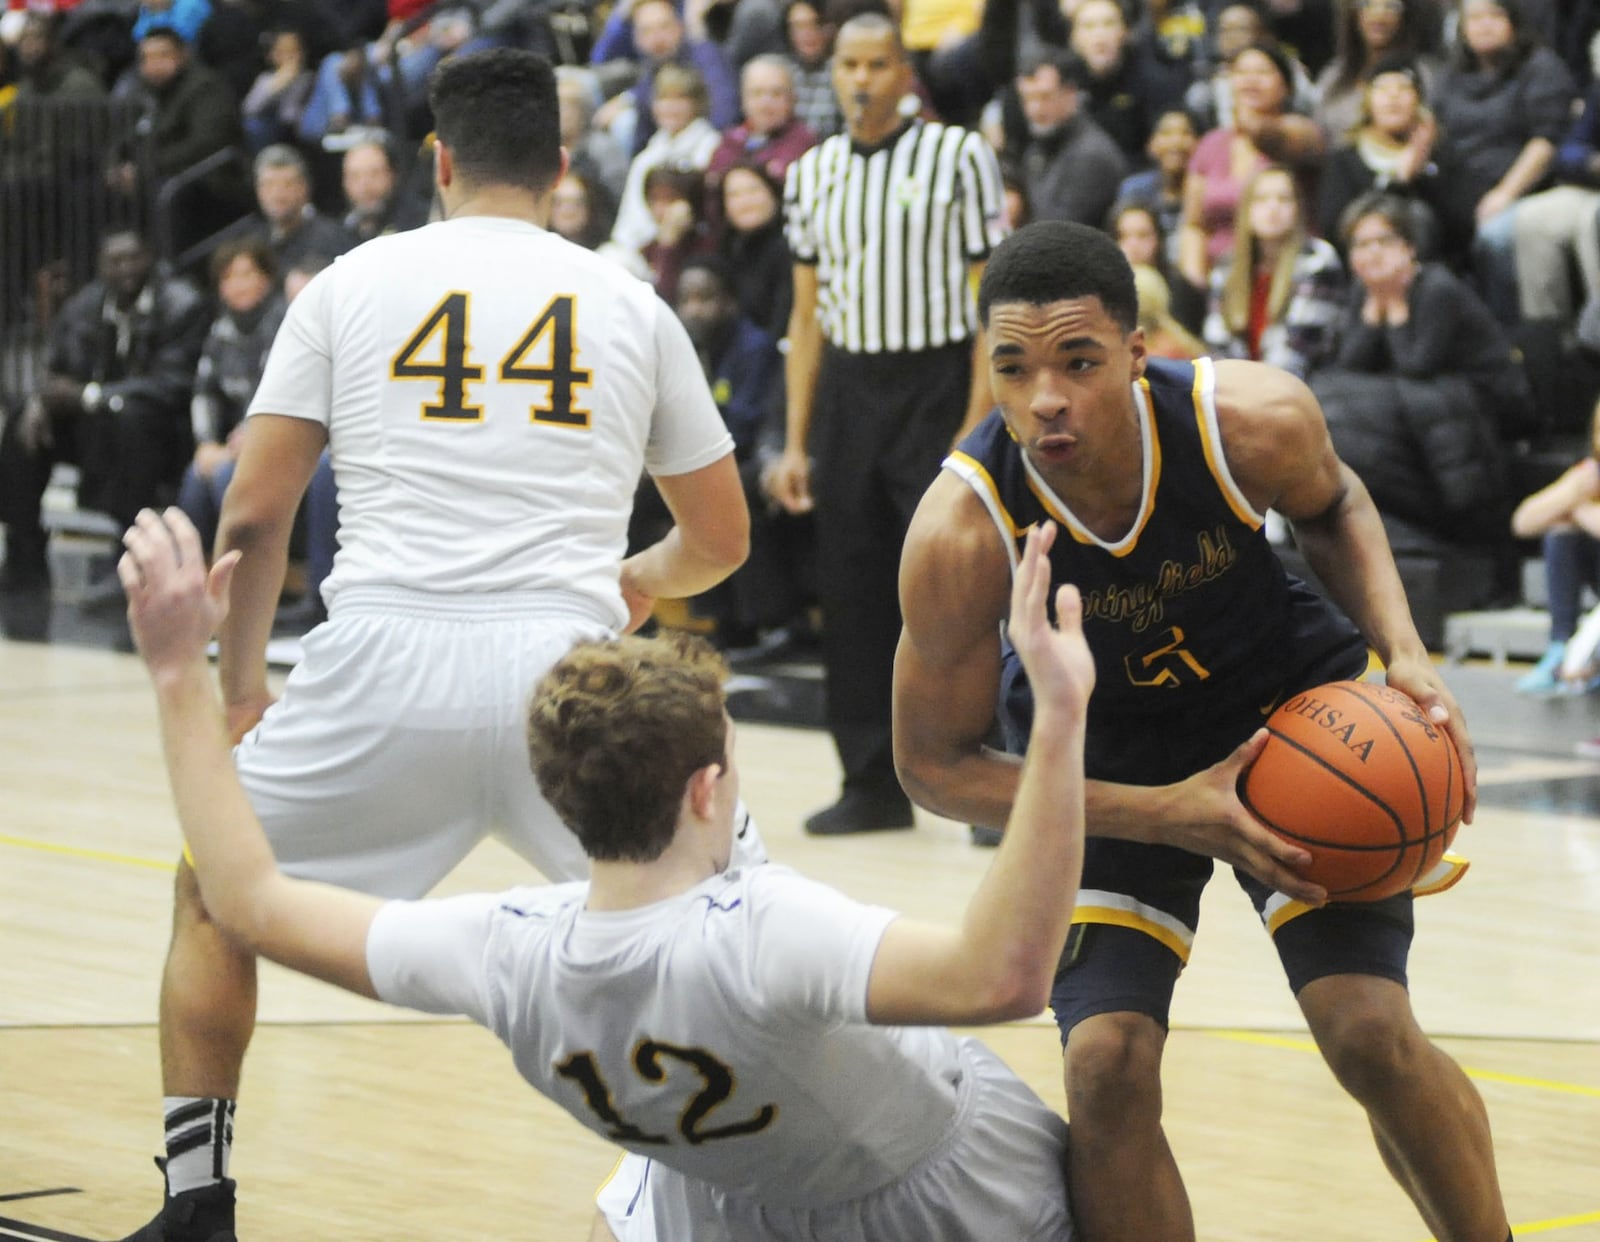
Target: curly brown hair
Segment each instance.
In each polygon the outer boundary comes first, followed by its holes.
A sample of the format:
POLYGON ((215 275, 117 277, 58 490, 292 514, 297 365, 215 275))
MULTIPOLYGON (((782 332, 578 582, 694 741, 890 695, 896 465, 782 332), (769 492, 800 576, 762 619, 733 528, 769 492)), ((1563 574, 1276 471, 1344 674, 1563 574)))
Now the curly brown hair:
POLYGON ((537 685, 529 705, 527 735, 532 768, 541 791, 593 860, 647 862, 657 859, 673 841, 684 790, 695 771, 727 762, 724 682, 729 671, 713 647, 693 635, 671 632, 657 638, 630 637, 578 645, 556 663, 537 685))

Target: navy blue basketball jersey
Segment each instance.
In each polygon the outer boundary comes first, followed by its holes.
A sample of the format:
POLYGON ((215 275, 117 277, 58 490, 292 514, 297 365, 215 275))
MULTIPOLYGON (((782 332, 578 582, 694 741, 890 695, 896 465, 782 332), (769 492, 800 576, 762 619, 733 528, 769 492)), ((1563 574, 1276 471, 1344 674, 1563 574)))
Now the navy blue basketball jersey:
MULTIPOLYGON (((1264 520, 1233 480, 1223 453, 1214 399, 1215 371, 1209 358, 1191 363, 1152 359, 1134 393, 1143 444, 1144 488, 1133 527, 1112 543, 1099 538, 1080 523, 1029 462, 996 410, 946 460, 944 467, 971 485, 995 520, 1014 569, 1027 529, 1039 521, 1054 520, 1061 528, 1051 553, 1053 581, 1076 584, 1084 600, 1084 630, 1096 662, 1097 683, 1090 705, 1088 775, 1134 784, 1168 783, 1220 759, 1258 727, 1286 693, 1338 677, 1358 676, 1365 665, 1365 642, 1343 614, 1286 573, 1264 534, 1264 520)), ((1025 740, 1032 704, 1013 656, 1009 664, 1001 716, 1012 744, 1025 740)))

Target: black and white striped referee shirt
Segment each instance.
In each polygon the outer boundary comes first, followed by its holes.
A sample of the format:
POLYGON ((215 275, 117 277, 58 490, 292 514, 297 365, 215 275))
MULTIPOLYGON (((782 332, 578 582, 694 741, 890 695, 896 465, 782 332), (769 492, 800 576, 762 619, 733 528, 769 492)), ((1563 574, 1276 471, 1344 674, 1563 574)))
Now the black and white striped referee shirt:
POLYGON ((976 131, 916 119, 894 138, 873 149, 858 147, 846 133, 831 137, 802 155, 788 170, 785 193, 786 235, 794 260, 818 266, 818 317, 824 337, 834 346, 856 353, 918 351, 968 340, 977 330, 975 301, 968 277, 969 264, 983 260, 1004 235, 1002 183, 996 156, 976 131))

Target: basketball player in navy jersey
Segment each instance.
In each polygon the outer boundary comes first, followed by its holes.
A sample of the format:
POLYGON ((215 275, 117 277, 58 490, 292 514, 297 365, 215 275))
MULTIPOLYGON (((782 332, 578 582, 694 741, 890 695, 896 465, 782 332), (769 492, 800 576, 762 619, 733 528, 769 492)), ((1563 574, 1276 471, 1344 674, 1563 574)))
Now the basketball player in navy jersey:
POLYGON ((1366 1110, 1383 1160, 1441 1242, 1500 1242, 1509 1236, 1484 1106, 1463 1072, 1417 1027, 1406 988, 1413 892, 1368 905, 1326 904, 1326 893, 1295 873, 1308 856, 1271 835, 1240 803, 1235 783, 1266 740, 1262 723, 1277 702, 1306 687, 1363 674, 1368 643, 1385 665, 1388 683, 1410 695, 1455 738, 1466 772, 1466 819, 1471 819, 1477 770, 1464 721, 1417 634, 1377 512, 1360 480, 1335 456, 1320 409, 1306 385, 1279 370, 1246 361, 1180 363, 1149 359, 1138 327, 1132 270, 1106 234, 1078 225, 1047 222, 1020 231, 995 250, 979 288, 997 410, 961 443, 920 505, 905 545, 900 580, 905 624, 895 668, 895 745, 900 777, 915 800, 942 815, 979 825, 1003 825, 1017 789, 1018 761, 985 747, 997 710, 1011 750, 1025 745, 1032 713, 1027 682, 998 637, 1024 532, 1047 519, 1063 528, 1050 553, 1054 581, 1077 584, 1097 673, 1086 751, 1088 847, 1075 925, 1051 997, 1064 1045, 1074 1212, 1086 1242, 1183 1242, 1196 1236, 1187 1196, 1161 1126, 1160 1066, 1173 987, 1188 955, 1213 858, 1230 863, 1270 933, 1317 1044, 1339 1081, 1366 1110), (1262 530, 1269 508, 1292 521, 1301 548, 1345 615, 1285 574, 1262 530))

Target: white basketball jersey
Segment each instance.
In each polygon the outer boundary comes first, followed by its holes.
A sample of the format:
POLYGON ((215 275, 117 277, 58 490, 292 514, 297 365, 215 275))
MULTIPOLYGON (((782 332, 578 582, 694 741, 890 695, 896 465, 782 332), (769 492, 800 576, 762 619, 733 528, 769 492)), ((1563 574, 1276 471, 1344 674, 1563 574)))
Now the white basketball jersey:
POLYGON ((865 1025, 867 981, 879 940, 895 912, 861 904, 776 864, 719 874, 676 898, 637 910, 599 913, 584 910, 585 884, 383 906, 368 935, 368 966, 377 993, 388 1002, 439 1013, 464 1013, 491 1029, 507 1044, 522 1075, 594 1132, 690 1176, 773 1207, 818 1207, 856 1198, 891 1183, 935 1150, 954 1125, 961 1070, 957 1040, 944 1028, 890 1028, 865 1025))
POLYGON ((354 584, 381 584, 434 592, 557 591, 575 593, 617 625, 626 619, 617 580, 632 500, 643 471, 670 476, 703 468, 733 449, 687 334, 653 289, 602 258, 526 222, 500 217, 464 217, 372 240, 317 276, 291 306, 249 411, 312 419, 327 425, 340 505, 340 548, 324 597, 354 584))

